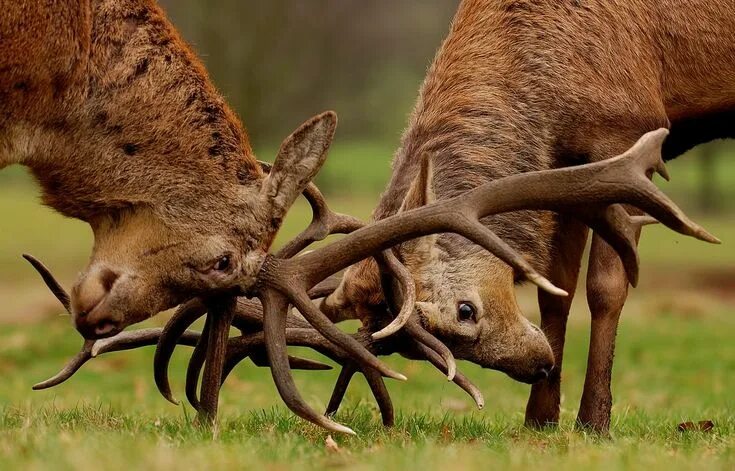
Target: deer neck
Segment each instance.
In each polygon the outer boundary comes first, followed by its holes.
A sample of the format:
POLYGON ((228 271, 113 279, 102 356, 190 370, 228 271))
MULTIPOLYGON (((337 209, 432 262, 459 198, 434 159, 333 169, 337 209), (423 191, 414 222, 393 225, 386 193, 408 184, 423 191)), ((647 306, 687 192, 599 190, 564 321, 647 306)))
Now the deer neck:
MULTIPOLYGON (((57 113, 29 124, 24 123, 27 143, 22 163, 30 167, 42 186, 45 202, 66 215, 87 220, 101 211, 134 205, 163 206, 172 201, 187 200, 196 205, 221 192, 223 187, 239 184, 258 186, 262 175, 246 135, 237 118, 214 88, 203 67, 152 0, 94 0, 92 4, 89 44, 84 80, 70 85, 56 104, 57 113)), ((23 141, 16 138, 13 142, 16 150, 23 141)))

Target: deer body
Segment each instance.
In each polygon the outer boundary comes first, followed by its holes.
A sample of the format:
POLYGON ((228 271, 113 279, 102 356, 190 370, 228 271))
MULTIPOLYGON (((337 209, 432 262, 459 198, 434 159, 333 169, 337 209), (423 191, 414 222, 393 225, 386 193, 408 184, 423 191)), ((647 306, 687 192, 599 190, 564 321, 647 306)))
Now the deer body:
MULTIPOLYGON (((394 159, 392 178, 373 216, 379 220, 403 210, 414 191, 425 153, 433 155, 433 178, 424 184, 434 191, 412 206, 449 198, 491 180, 518 173, 563 167, 605 159, 624 153, 642 134, 663 127, 672 129, 664 148, 664 158, 673 158, 696 145, 716 138, 735 137, 732 119, 735 114, 735 6, 728 2, 687 1, 509 0, 463 0, 449 34, 426 77, 413 115, 394 159)), ((522 322, 513 291, 514 274, 503 262, 464 239, 451 234, 401 248, 400 255, 416 279, 423 321, 458 357, 517 374, 522 379, 539 379, 529 374, 543 357, 543 344, 529 350, 531 331, 522 322), (529 358, 526 365, 509 365, 498 351, 520 353, 521 348, 529 358), (461 307, 468 303, 476 309, 475 319, 462 319, 461 307)), ((615 333, 628 285, 620 260, 606 243, 594 236, 587 290, 593 321, 588 375, 578 422, 604 432, 608 428, 611 398, 609 388, 615 333)), ((588 229, 574 219, 545 212, 519 212, 489 217, 482 221, 560 287, 574 293, 588 229)), ((558 298, 539 292, 543 330, 552 342, 557 367, 548 379, 534 386, 527 412, 527 423, 535 425, 558 421, 560 371, 566 322, 572 297, 558 298)), ((326 304, 352 310, 355 317, 368 318, 381 299, 380 280, 373 262, 366 261, 349 269, 340 289, 326 304)))

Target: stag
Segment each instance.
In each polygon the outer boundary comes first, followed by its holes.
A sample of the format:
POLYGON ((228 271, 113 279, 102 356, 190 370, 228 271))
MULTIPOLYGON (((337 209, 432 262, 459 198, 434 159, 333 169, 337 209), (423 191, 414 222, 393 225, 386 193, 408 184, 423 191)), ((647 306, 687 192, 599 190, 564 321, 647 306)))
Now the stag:
MULTIPOLYGON (((462 0, 448 35, 425 79, 418 102, 393 163, 393 176, 373 216, 377 221, 398 214, 415 178, 424 178, 423 185, 430 190, 418 204, 446 200, 489 181, 524 172, 545 170, 604 160, 624 152, 644 133, 662 128, 671 130, 667 139, 661 130, 657 136, 665 161, 673 158, 696 145, 716 138, 735 137, 733 125, 735 52, 734 7, 731 2, 694 0, 657 2, 580 0, 568 1, 462 0), (419 177, 424 153, 434 154, 433 176, 419 177)), ((526 413, 526 423, 537 427, 559 422, 560 386, 566 323, 575 289, 589 225, 594 230, 587 282, 587 296, 592 318, 587 374, 577 424, 605 434, 609 427, 612 398, 610 387, 616 331, 629 286, 638 282, 632 253, 615 253, 615 246, 606 242, 604 233, 587 223, 593 211, 590 206, 577 213, 527 212, 508 213, 482 220, 556 285, 570 294, 564 298, 540 289, 541 328, 551 341, 556 365, 547 378, 533 386, 526 413)), ((491 325, 521 319, 512 286, 523 278, 494 256, 455 236, 444 235, 400 247, 399 254, 417 282, 423 322, 460 357, 486 365, 499 344, 513 344, 520 332, 503 339, 491 325)), ((333 318, 362 317, 379 308, 383 299, 378 266, 367 260, 348 271, 339 290, 327 300, 325 309, 333 318)), ((640 227, 632 223, 629 238, 637 242, 640 227)), ((562 191, 549 185, 547 191, 562 191)))
MULTIPOLYGON (((256 159, 241 124, 214 87, 201 64, 153 0, 68 0, 48 3, 22 0, 4 4, 0 19, 0 169, 13 163, 27 166, 41 185, 44 202, 63 214, 89 223, 94 233, 94 246, 89 264, 71 290, 68 302, 75 328, 88 340, 112 337, 135 323, 199 296, 219 307, 218 296, 249 293, 257 281, 285 213, 323 164, 337 122, 334 113, 325 113, 308 121, 285 141, 270 173, 266 174, 256 159)), ((316 322, 318 331, 360 362, 391 377, 403 378, 378 361, 376 357, 321 316, 316 322)))

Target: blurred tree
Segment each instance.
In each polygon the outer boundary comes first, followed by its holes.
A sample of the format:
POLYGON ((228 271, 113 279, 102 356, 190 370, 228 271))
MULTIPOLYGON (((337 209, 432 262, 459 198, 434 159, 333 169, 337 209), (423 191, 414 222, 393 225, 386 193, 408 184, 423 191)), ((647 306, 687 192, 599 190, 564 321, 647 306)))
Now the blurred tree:
POLYGON ((160 0, 163 6, 186 38, 203 58, 215 82, 240 114, 249 129, 256 146, 277 142, 298 124, 312 114, 328 109, 336 109, 341 117, 340 133, 344 136, 363 138, 398 138, 425 71, 447 31, 458 0, 415 0, 411 1, 377 0, 160 0))

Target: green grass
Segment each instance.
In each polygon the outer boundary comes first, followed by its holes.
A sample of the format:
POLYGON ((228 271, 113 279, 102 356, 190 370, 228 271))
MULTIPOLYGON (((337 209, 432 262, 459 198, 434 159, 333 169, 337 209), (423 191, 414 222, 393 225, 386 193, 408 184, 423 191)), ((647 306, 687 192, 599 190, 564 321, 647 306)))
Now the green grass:
MULTIPOLYGON (((0 297, 0 378, 0 469, 35 469, 264 468, 271 469, 345 467, 361 469, 566 468, 734 469, 735 465, 735 299, 733 292, 735 257, 735 222, 732 217, 696 218, 726 243, 715 247, 680 237, 660 227, 647 228, 642 241, 641 288, 633 292, 621 324, 613 385, 615 400, 611 440, 574 431, 573 425, 584 380, 589 321, 582 294, 575 300, 567 343, 560 429, 535 432, 521 427, 528 387, 499 374, 464 363, 459 367, 484 390, 487 406, 477 412, 463 393, 426 365, 391 357, 387 361, 410 378, 407 383, 388 382, 398 413, 397 427, 388 431, 380 425, 379 414, 362 379, 357 378, 337 419, 357 430, 358 437, 334 437, 341 451, 329 451, 324 443, 328 434, 292 416, 281 404, 267 370, 242 365, 224 387, 218 428, 214 432, 195 427, 191 408, 170 405, 156 393, 151 372, 152 349, 111 354, 90 362, 69 382, 51 391, 31 392, 30 385, 54 373, 81 343, 54 301, 19 255, 26 250, 46 260, 68 286, 86 262, 92 240, 86 225, 60 217, 38 203, 37 192, 23 172, 15 168, 0 172, 0 297), (710 433, 676 431, 678 422, 713 420, 716 426, 710 433)), ((389 173, 390 146, 344 145, 334 149, 326 170, 339 185, 324 185, 334 209, 367 218, 389 173)), ((304 397, 316 408, 324 408, 337 372, 295 373, 304 397)), ((697 173, 694 165, 682 159, 669 165, 675 181, 663 187, 686 207, 695 207, 691 189, 697 173)), ((299 203, 286 223, 280 241, 293 234, 309 221, 307 205, 299 203)), ((171 374, 175 392, 181 397, 187 352, 183 348, 175 357, 171 374)), ((723 182, 735 182, 735 159, 726 160, 719 174, 723 182)), ((521 289, 519 301, 532 318, 535 311, 532 290, 521 289)), ((160 326, 161 318, 148 322, 160 326)))
MULTIPOLYGON (((587 333, 583 323, 575 319, 570 329, 563 399, 563 423, 559 430, 536 432, 522 428, 522 412, 528 389, 499 374, 462 363, 461 368, 478 383, 487 398, 485 411, 473 411, 468 399, 427 366, 391 358, 390 362, 410 377, 408 383, 389 383, 399 413, 397 426, 391 430, 382 428, 366 387, 359 378, 348 392, 347 403, 337 418, 357 430, 358 438, 335 437, 342 452, 329 452, 325 445, 326 433, 291 416, 279 402, 267 370, 242 365, 224 388, 220 425, 214 433, 192 425, 192 410, 167 404, 153 389, 150 368, 152 350, 113 354, 96 359, 67 384, 49 392, 30 392, 31 383, 53 372, 78 346, 65 319, 59 318, 34 327, 5 329, 0 336, 3 384, 0 397, 0 461, 11 469, 91 469, 168 468, 289 466, 319 469, 339 465, 386 469, 484 467, 522 468, 529 466, 625 468, 632 465, 682 469, 730 469, 735 463, 735 375, 735 345, 732 341, 735 318, 729 310, 694 319, 672 312, 640 317, 627 315, 620 335, 614 389, 617 399, 610 441, 574 431, 572 426, 583 379, 587 333), (707 419, 716 422, 713 432, 678 432, 675 426, 682 421, 707 419)), ((316 407, 323 408, 336 374, 330 372, 296 375, 305 396, 316 407)), ((172 369, 175 391, 181 396, 185 353, 180 352, 172 369)))

